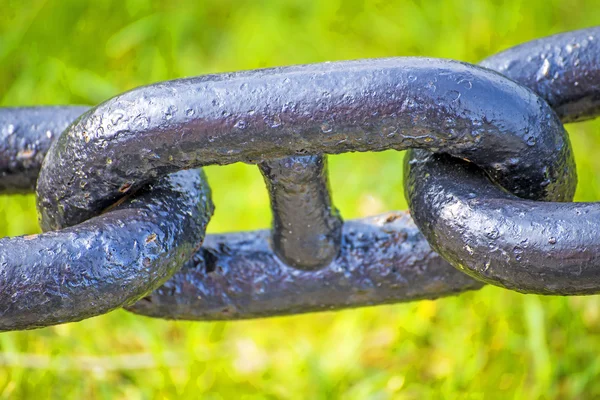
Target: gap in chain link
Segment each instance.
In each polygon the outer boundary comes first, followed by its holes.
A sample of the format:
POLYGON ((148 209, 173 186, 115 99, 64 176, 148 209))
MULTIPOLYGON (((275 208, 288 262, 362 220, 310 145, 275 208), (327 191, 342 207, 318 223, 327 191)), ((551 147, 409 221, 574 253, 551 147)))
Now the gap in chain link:
POLYGON ((406 210, 407 206, 402 185, 404 151, 388 150, 381 152, 357 153, 348 153, 329 156, 329 174, 333 203, 339 210, 345 220, 377 215, 395 210, 406 210))
POLYGON ((580 201, 591 202, 600 200, 600 177, 594 173, 600 169, 600 158, 596 155, 600 154, 600 141, 598 141, 597 136, 600 131, 600 119, 571 124, 567 124, 566 128, 568 132, 575 156, 577 166, 578 180, 579 181, 575 197, 575 201, 580 201))
POLYGON ((236 163, 231 165, 217 166, 209 166, 204 168, 211 188, 213 202, 215 206, 215 211, 208 226, 208 233, 223 233, 241 230, 268 229, 271 224, 271 215, 269 199, 264 181, 257 166, 241 163, 236 163))
POLYGON ((6 236, 10 237, 14 236, 41 233, 38 223, 35 202, 35 197, 32 193, 27 195, 22 195, 0 196, 0 238, 6 236))

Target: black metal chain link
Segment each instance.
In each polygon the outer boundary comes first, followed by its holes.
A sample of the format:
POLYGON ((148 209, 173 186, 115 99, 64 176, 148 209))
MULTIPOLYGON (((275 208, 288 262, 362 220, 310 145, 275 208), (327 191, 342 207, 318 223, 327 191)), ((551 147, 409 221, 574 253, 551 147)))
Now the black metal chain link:
POLYGON ((0 193, 31 192, 36 181, 41 224, 46 233, 30 237, 0 239, 0 330, 25 329, 78 320, 122 307, 134 312, 162 318, 202 320, 247 318, 434 298, 481 287, 480 280, 527 292, 567 294, 600 293, 598 224, 594 218, 594 205, 542 203, 533 200, 571 201, 577 181, 570 143, 561 122, 592 118, 600 112, 600 28, 592 28, 529 42, 482 62, 485 68, 455 61, 419 58, 398 58, 328 63, 189 78, 155 84, 130 91, 88 110, 82 107, 0 108, 0 193), (406 192, 416 222, 439 255, 434 253, 408 214, 399 212, 343 223, 330 198, 325 153, 418 148, 407 155, 406 192), (241 161, 258 164, 267 184, 273 212, 273 230, 208 236, 202 243, 212 208, 208 186, 198 171, 176 171, 241 161))
MULTIPOLYGON (((406 162, 406 194, 415 221, 435 250, 456 267, 482 281, 526 293, 573 295, 600 293, 600 203, 543 203, 524 200, 498 189, 470 165, 426 152, 408 152, 406 162)), ((554 108, 564 122, 584 120, 600 115, 600 27, 553 36, 518 46, 485 60, 480 64, 499 71, 536 92, 554 108)))

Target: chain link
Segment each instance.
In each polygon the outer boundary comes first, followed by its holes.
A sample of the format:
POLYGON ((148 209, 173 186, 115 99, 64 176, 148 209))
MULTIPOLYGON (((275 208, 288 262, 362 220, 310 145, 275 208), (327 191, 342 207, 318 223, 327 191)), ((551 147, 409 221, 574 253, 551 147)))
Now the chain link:
MULTIPOLYGON (((405 178, 407 199, 415 221, 435 250, 456 267, 481 281, 526 293, 571 295, 600 293, 600 205, 596 203, 546 203, 527 201, 500 190, 470 165, 444 157, 425 152, 408 152, 406 160, 405 178)), ((600 115, 600 27, 558 35, 521 45, 483 61, 482 65, 496 69, 539 94, 557 111, 563 122, 584 120, 600 115)))
POLYGON ((565 294, 600 293, 598 227, 595 206, 534 201, 571 201, 576 185, 575 163, 562 122, 592 118, 600 112, 600 28, 592 28, 533 41, 494 56, 477 66, 450 60, 407 58, 349 61, 214 75, 164 82, 135 89, 94 107, 0 108, 0 193, 31 192, 36 181, 41 224, 46 233, 30 237, 0 239, 0 330, 25 329, 78 320, 122 307, 134 312, 162 318, 202 320, 248 318, 434 298, 481 287, 483 281, 526 292, 565 294), (410 148, 405 167, 407 197, 420 233, 408 214, 399 212, 343 223, 330 198, 326 154, 410 148), (203 244, 204 231, 212 210, 208 186, 195 167, 240 162, 257 163, 265 179, 273 212, 273 230, 208 236, 203 244))

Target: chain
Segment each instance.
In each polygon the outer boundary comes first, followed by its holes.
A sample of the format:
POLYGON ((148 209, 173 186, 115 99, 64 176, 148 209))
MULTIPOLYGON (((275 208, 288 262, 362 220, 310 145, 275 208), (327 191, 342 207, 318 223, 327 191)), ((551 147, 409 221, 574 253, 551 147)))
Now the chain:
MULTIPOLYGON (((526 293, 571 295, 600 293, 600 205, 593 203, 544 203, 523 200, 495 187, 477 171, 463 163, 423 152, 407 153, 406 194, 415 221, 433 247, 455 267, 482 281, 526 293)), ((579 121, 600 115, 600 28, 592 28, 535 41, 513 48, 484 60, 481 64, 498 71, 533 90, 553 107, 563 122, 579 121)), ((569 174, 570 166, 564 166, 565 174, 569 174)))
POLYGON ((134 89, 94 107, 40 107, 0 109, 0 193, 27 193, 36 188, 42 235, 0 239, 0 330, 26 329, 79 320, 122 307, 137 313, 161 318, 203 320, 250 318, 434 298, 480 288, 484 282, 530 293, 575 294, 600 293, 600 227, 595 204, 559 203, 571 201, 576 187, 575 163, 563 122, 592 118, 600 113, 600 28, 590 28, 529 42, 489 58, 477 66, 456 61, 426 58, 400 58, 348 61, 213 75, 169 81, 134 89), (330 198, 326 153, 414 149, 406 155, 405 189, 414 220, 403 211, 344 223, 330 198), (203 236, 213 209, 205 176, 194 167, 239 162, 258 164, 270 196, 274 226, 272 230, 203 236))

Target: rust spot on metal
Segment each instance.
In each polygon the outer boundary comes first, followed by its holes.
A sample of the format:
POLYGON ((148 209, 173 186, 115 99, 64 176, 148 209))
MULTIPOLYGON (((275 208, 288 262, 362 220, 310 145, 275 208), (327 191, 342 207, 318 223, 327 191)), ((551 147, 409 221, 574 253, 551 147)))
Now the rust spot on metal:
POLYGON ((17 153, 17 158, 20 160, 26 160, 30 159, 35 155, 35 151, 32 149, 25 149, 17 153))
POLYGON ((402 218, 402 215, 394 213, 392 214, 390 214, 385 220, 385 222, 386 224, 391 223, 395 221, 400 218, 402 218))
POLYGON ((154 242, 156 240, 157 236, 154 232, 146 237, 145 243, 148 244, 154 242))
POLYGON ((129 191, 132 185, 131 183, 127 182, 126 182, 119 188, 119 192, 121 193, 125 193, 129 191))

